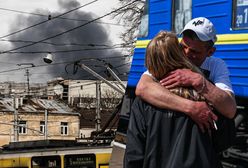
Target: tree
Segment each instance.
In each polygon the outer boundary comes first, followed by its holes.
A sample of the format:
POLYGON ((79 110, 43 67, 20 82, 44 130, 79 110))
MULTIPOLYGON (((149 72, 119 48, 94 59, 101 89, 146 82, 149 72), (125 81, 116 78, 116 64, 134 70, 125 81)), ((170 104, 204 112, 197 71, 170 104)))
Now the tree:
POLYGON ((112 89, 107 89, 107 91, 106 89, 102 95, 101 103, 101 107, 105 109, 114 109, 121 101, 122 95, 118 92, 112 89))
POLYGON ((127 25, 126 28, 125 32, 121 35, 121 37, 126 45, 128 45, 128 46, 133 43, 138 34, 138 28, 141 22, 142 13, 143 13, 145 5, 145 0, 119 0, 121 6, 126 6, 124 5, 131 4, 126 7, 120 10, 113 14, 113 18, 117 19, 120 22, 125 25, 127 25))

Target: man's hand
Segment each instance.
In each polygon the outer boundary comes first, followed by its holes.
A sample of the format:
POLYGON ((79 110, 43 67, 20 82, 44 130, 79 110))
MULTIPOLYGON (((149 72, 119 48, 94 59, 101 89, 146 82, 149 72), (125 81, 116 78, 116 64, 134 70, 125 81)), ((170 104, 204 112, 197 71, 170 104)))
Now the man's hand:
POLYGON ((169 75, 165 77, 165 78, 160 81, 160 84, 168 89, 174 88, 178 86, 185 87, 194 86, 192 87, 197 87, 197 86, 202 84, 202 75, 201 75, 198 73, 192 72, 191 70, 187 69, 179 69, 174 71, 173 71, 169 73, 169 75))
POLYGON ((204 133, 206 131, 204 130, 209 130, 210 128, 214 128, 214 124, 213 121, 216 121, 218 119, 217 117, 212 111, 211 107, 205 102, 194 102, 193 108, 189 114, 189 115, 193 121, 197 123, 197 124, 204 133))

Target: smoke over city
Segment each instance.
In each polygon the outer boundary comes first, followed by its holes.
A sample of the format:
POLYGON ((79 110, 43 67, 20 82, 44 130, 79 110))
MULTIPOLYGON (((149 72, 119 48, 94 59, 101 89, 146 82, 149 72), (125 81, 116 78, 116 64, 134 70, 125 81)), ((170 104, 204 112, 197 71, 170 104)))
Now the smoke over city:
POLYGON ((92 75, 80 68, 74 65, 73 62, 78 60, 94 70, 105 78, 109 76, 104 66, 103 68, 104 63, 110 63, 115 73, 122 79, 126 80, 126 76, 121 74, 127 73, 130 65, 125 62, 130 61, 124 57, 120 50, 114 50, 112 46, 117 47, 118 45, 112 43, 106 24, 100 23, 101 20, 87 24, 86 23, 100 17, 94 14, 94 11, 90 12, 84 12, 83 8, 71 12, 58 18, 53 18, 82 5, 77 1, 58 0, 59 7, 59 11, 55 12, 50 12, 43 9, 37 9, 32 12, 34 14, 43 14, 41 15, 28 15, 20 14, 16 17, 14 22, 9 23, 11 27, 10 33, 29 27, 38 23, 45 22, 43 23, 7 37, 1 38, 10 42, 11 46, 4 43, 0 46, 1 51, 7 52, 1 55, 1 62, 7 62, 12 64, 7 64, 1 65, 2 71, 6 71, 6 74, 2 73, 0 75, 0 80, 13 80, 13 75, 15 75, 15 80, 25 81, 25 70, 20 70, 16 72, 8 72, 9 69, 22 68, 29 67, 30 75, 30 82, 45 82, 50 79, 58 77, 62 77, 65 79, 95 79, 92 75), (49 64, 44 63, 43 58, 49 53, 53 54, 53 62, 49 64), (21 47, 37 42, 39 43, 25 47, 21 47), (31 63, 36 67, 30 67, 31 63), (48 39, 41 42, 40 41, 44 39, 48 39), (6 79, 8 73, 10 76, 6 79), (85 26, 78 27, 83 24, 85 26))

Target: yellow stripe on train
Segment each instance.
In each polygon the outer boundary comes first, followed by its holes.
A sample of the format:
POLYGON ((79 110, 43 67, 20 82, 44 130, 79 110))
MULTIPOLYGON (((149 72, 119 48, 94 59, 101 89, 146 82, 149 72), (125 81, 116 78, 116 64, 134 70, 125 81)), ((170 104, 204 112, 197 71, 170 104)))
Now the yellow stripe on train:
MULTIPOLYGON (((218 45, 225 44, 248 44, 248 34, 220 34, 222 35, 217 35, 218 40, 217 40, 216 44, 218 45)), ((136 48, 146 48, 146 47, 148 44, 150 40, 138 40, 136 43, 136 48)), ((181 40, 181 38, 178 39, 181 40)))

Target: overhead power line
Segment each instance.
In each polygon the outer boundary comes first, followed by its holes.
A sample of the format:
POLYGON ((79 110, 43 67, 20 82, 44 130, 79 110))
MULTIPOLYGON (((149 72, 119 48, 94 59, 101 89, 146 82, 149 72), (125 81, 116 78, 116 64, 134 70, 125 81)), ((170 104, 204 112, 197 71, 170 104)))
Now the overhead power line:
POLYGON ((0 61, 0 64, 5 64, 16 65, 16 63, 6 62, 0 61))
MULTIPOLYGON (((42 43, 55 46, 82 46, 97 47, 110 47, 121 46, 125 46, 133 44, 133 42, 126 43, 114 44, 115 45, 107 44, 102 44, 90 43, 86 44, 80 43, 57 43, 47 42, 45 41, 40 43, 44 44, 42 43)), ((14 40, 4 39, 0 39, 0 41, 3 41, 17 43, 34 43, 34 41, 26 40, 14 40)))
MULTIPOLYGON (((0 10, 9 11, 18 13, 25 14, 33 15, 43 17, 49 18, 49 15, 34 13, 30 12, 26 12, 22 11, 9 9, 5 8, 0 8, 0 10)), ((58 19, 68 20, 82 22, 82 21, 86 22, 84 21, 88 21, 90 20, 82 19, 69 18, 63 17, 58 17, 58 19)), ((118 26, 127 26, 125 25, 120 24, 116 23, 102 22, 101 22, 97 22, 95 23, 106 24, 118 26)))
MULTIPOLYGON (((77 61, 66 61, 64 62, 60 62, 47 65, 49 64, 46 64, 36 65, 28 67, 23 67, 17 68, 6 70, 0 71, 0 74, 5 73, 17 71, 24 70, 28 68, 30 69, 42 67, 48 66, 52 66, 65 64, 70 65, 70 64, 72 65, 77 61)), ((97 60, 91 57, 88 58, 85 58, 77 60, 78 61, 88 61, 97 60)), ((121 56, 121 58, 128 57, 130 56, 127 55, 123 55, 125 56, 121 56)), ((117 58, 117 56, 113 57, 109 57, 109 60, 110 59, 117 58)), ((108 57, 107 57, 103 59, 99 59, 98 57, 98 60, 101 60, 108 59, 108 57)))
POLYGON ((63 50, 49 51, 51 50, 47 51, 26 51, 28 52, 23 51, 17 52, 19 51, 15 52, 8 52, 8 54, 18 54, 22 53, 23 54, 30 54, 45 53, 62 53, 77 52, 83 51, 102 50, 111 50, 120 48, 121 49, 125 48, 129 48, 132 46, 128 46, 124 47, 121 46, 117 47, 112 47, 96 48, 89 48, 79 49, 63 50))
POLYGON ((62 35, 70 32, 82 27, 94 22, 105 17, 122 9, 138 1, 134 1, 130 3, 127 3, 129 4, 123 6, 108 13, 95 19, 94 19, 83 24, 75 27, 63 32, 57 34, 43 39, 36 42, 34 42, 30 44, 18 47, 10 50, 4 51, 3 50, 0 54, 4 54, 9 52, 17 50, 31 46, 45 41, 62 35))
POLYGON ((19 13, 25 14, 29 14, 38 16, 42 16, 43 18, 43 16, 48 17, 47 15, 39 14, 35 13, 27 12, 16 10, 4 8, 0 8, 0 10, 9 11, 19 13))
POLYGON ((97 1, 99 0, 95 0, 93 1, 92 1, 86 4, 73 9, 61 14, 54 17, 49 18, 46 20, 33 25, 17 31, 11 33, 0 37, 1 38, 3 38, 16 34, 28 29, 32 28, 47 22, 53 19, 56 19, 71 12, 72 12, 81 8, 89 5, 96 2, 97 1))

